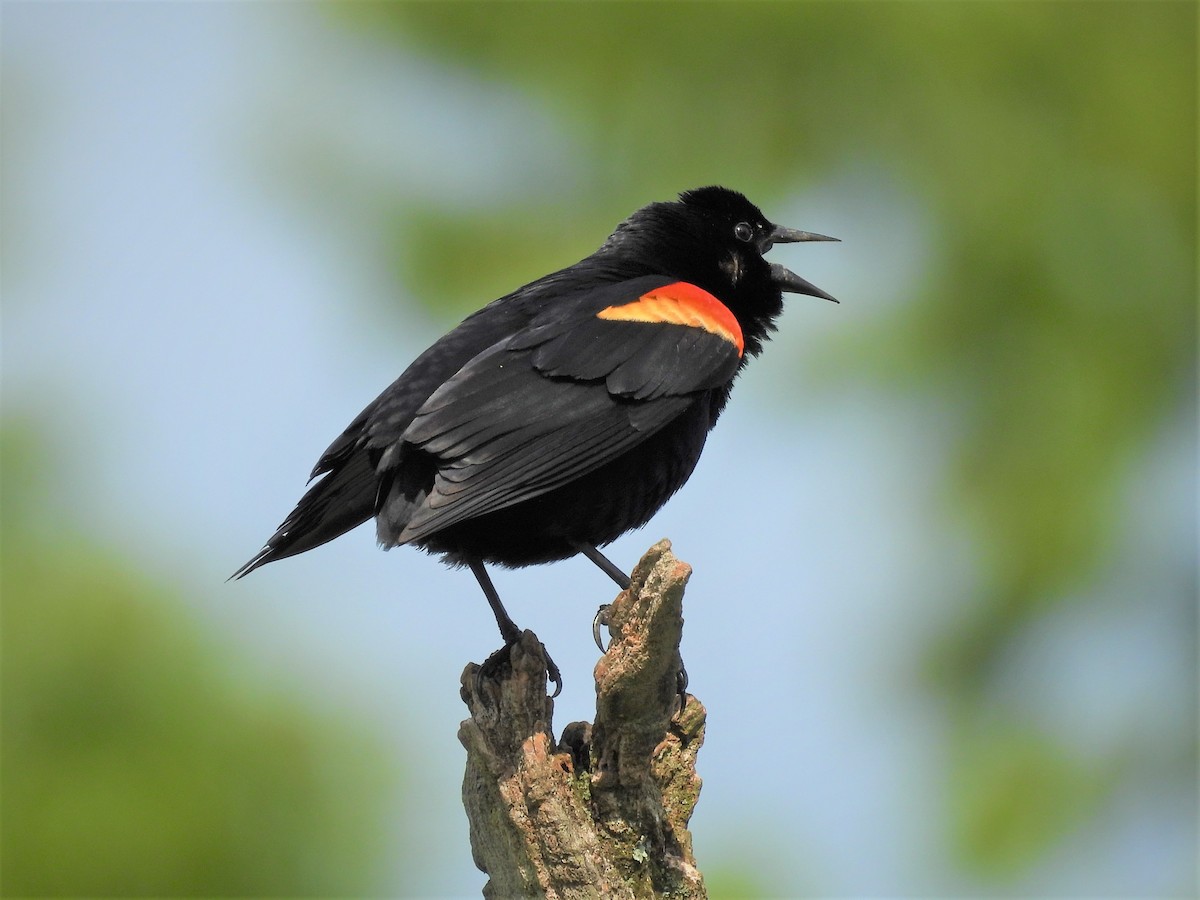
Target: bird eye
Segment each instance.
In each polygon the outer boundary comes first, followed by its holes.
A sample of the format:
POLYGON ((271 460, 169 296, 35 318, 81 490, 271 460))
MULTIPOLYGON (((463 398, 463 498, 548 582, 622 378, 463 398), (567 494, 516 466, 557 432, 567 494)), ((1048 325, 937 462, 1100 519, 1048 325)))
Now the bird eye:
POLYGON ((734 227, 734 234, 737 239, 748 243, 754 236, 754 229, 749 223, 741 222, 734 227))

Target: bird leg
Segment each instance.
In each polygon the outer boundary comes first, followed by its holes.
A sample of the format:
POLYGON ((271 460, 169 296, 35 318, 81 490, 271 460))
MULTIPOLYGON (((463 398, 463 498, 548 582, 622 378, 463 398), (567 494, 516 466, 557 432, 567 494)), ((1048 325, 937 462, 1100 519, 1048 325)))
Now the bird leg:
MULTIPOLYGON (((581 542, 573 542, 573 546, 613 579, 622 590, 628 590, 630 583, 630 578, 593 545, 581 542)), ((601 652, 606 652, 601 636, 601 627, 609 624, 608 611, 610 604, 601 604, 593 620, 592 629, 594 641, 601 652)))
POLYGON ((469 559, 468 564, 483 591, 496 619, 502 637, 507 646, 513 644, 519 638, 521 631, 505 610, 497 592, 481 561, 474 559, 469 559))
MULTIPOLYGON (((477 685, 486 677, 490 677, 502 660, 521 636, 521 630, 506 612, 495 588, 481 560, 471 558, 466 561, 484 593, 496 619, 504 644, 502 648, 489 656, 476 673, 477 685)), ((557 697, 562 691, 562 680, 560 671, 542 644, 542 648, 546 662, 548 679, 554 683, 555 687, 552 697, 557 697)))
POLYGON ((573 542, 573 546, 613 579, 622 590, 627 590, 630 585, 630 578, 604 555, 593 545, 581 542, 573 542))

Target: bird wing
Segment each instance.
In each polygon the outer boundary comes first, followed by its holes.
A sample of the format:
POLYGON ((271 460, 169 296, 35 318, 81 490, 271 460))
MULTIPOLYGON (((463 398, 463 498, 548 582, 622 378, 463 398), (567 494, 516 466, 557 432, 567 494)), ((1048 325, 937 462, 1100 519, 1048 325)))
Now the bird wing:
POLYGON ((401 440, 437 460, 433 486, 400 533, 398 544, 421 539, 458 522, 501 509, 555 489, 594 470, 636 446, 687 410, 701 393, 730 382, 742 357, 742 333, 732 313, 716 298, 694 285, 655 276, 612 285, 572 298, 569 308, 550 306, 523 329, 480 353, 429 397, 404 431, 401 440))

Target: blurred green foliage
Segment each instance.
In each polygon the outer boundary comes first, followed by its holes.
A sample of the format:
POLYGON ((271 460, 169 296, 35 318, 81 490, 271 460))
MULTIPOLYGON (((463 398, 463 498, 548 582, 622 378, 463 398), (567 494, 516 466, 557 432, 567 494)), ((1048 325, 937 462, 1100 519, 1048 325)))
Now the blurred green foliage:
POLYGON ((951 814, 956 850, 974 869, 994 877, 1025 869, 1039 860, 1047 847, 1064 837, 1093 813, 1103 789, 1114 781, 1090 769, 1049 738, 1027 728, 1007 726, 971 729, 957 745, 957 765, 952 764, 949 776, 953 790, 951 814))
POLYGON ((771 895, 769 891, 756 876, 749 872, 711 867, 704 872, 705 886, 711 900, 754 900, 771 895))
MULTIPOLYGON (((485 80, 513 85, 554 116, 577 150, 570 174, 523 186, 521 195, 474 210, 439 212, 398 197, 388 220, 408 283, 436 309, 453 315, 592 248, 596 237, 637 205, 701 183, 737 186, 771 212, 773 195, 793 194, 823 178, 881 171, 920 200, 931 226, 930 259, 918 285, 897 285, 904 301, 825 362, 890 389, 921 394, 946 411, 952 464, 945 478, 946 516, 971 534, 979 562, 978 578, 957 587, 964 615, 929 652, 929 670, 950 719, 949 808, 962 861, 977 872, 1000 877, 1024 871, 1083 819, 1113 783, 1034 726, 1021 709, 989 710, 989 686, 1004 673, 1007 650, 1051 608, 1106 577, 1131 469, 1171 422, 1190 421, 1195 399, 1197 8, 1196 3, 741 3, 361 3, 335 9, 367 39, 422 49, 485 80), (477 265, 458 265, 467 233, 477 265)), ((1188 625, 1195 573, 1181 573, 1177 614, 1188 625)), ((1194 751, 1180 771, 1194 788, 1194 751)), ((846 304, 875 304, 876 298, 841 296, 846 304)), ((855 234, 837 232, 852 253, 855 234)))
POLYGON ((313 708, 291 694, 264 685, 263 678, 203 634, 173 591, 125 568, 92 536, 78 532, 49 508, 44 487, 35 480, 43 450, 30 432, 10 423, 0 433, 4 499, 0 509, 0 591, 2 606, 3 755, 0 759, 0 892, 5 896, 214 896, 361 895, 378 889, 388 856, 386 815, 395 805, 396 774, 380 743, 354 721, 313 708))

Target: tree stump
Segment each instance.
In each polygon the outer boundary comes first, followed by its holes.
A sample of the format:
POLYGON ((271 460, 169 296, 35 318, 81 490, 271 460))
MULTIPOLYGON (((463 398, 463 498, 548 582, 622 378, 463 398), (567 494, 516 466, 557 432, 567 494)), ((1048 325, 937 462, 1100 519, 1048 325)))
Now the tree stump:
POLYGON ((707 897, 703 880, 694 860, 688 824, 701 788, 694 764, 704 736, 706 712, 699 700, 681 693, 682 596, 692 569, 671 554, 669 541, 662 540, 648 551, 633 572, 630 588, 619 595, 608 611, 612 644, 594 669, 598 705, 594 725, 579 721, 567 725, 557 744, 552 731, 553 700, 547 696, 545 651, 532 631, 525 631, 493 678, 478 679, 479 665, 469 663, 462 675, 462 695, 472 715, 460 726, 459 737, 468 754, 463 791, 475 864, 490 877, 482 892, 486 898, 534 897, 565 898, 707 897))

